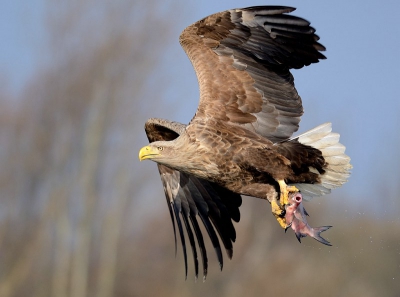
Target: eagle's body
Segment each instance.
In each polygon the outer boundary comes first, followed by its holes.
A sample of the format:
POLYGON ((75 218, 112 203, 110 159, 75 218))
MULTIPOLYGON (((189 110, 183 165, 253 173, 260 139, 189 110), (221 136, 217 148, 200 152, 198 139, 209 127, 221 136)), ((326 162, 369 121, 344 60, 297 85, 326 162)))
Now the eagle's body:
POLYGON ((245 128, 232 125, 213 119, 196 120, 186 127, 183 133, 173 141, 174 149, 173 157, 166 160, 160 160, 159 163, 216 183, 236 193, 264 199, 268 199, 266 189, 276 186, 279 192, 278 185, 274 180, 286 180, 290 183, 319 183, 319 174, 308 171, 308 166, 314 166, 322 173, 326 164, 320 151, 293 140, 274 144, 269 140, 245 128), (307 153, 297 154, 296 159, 290 158, 294 150, 307 153))
POLYGON ((145 128, 150 144, 139 151, 139 159, 152 159, 158 164, 172 219, 174 213, 184 250, 186 264, 186 250, 180 214, 186 228, 193 253, 197 275, 197 254, 194 237, 196 237, 200 248, 205 274, 207 269, 207 257, 201 232, 195 216, 200 216, 215 248, 222 268, 222 255, 215 231, 216 229, 230 257, 232 253, 232 243, 236 235, 231 220, 239 221, 240 194, 268 200, 271 204, 273 213, 282 227, 287 229, 285 210, 290 209, 299 231, 295 231, 298 238, 310 234, 322 243, 330 244, 318 235, 327 228, 312 231, 301 213, 306 213, 300 203, 294 205, 290 197, 300 198, 301 194, 311 197, 323 195, 346 182, 351 167, 349 157, 344 154, 345 147, 339 143, 339 135, 331 132, 331 124, 323 124, 293 139, 292 134, 296 131, 303 111, 301 100, 295 88, 291 68, 300 68, 325 58, 320 52, 325 49, 318 41, 315 31, 305 19, 287 15, 294 8, 275 6, 261 6, 241 9, 234 9, 212 15, 201 20, 186 28, 180 36, 180 42, 194 66, 200 86, 200 101, 195 116, 188 125, 159 119, 151 119, 146 122, 145 128))

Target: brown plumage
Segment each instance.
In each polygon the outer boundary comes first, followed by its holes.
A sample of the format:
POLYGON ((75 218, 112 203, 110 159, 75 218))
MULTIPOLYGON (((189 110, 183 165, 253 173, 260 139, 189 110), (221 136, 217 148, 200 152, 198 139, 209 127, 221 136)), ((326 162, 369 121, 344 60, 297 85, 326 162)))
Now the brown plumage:
POLYGON ((232 256, 232 244, 236 236, 231 220, 239 221, 240 194, 268 200, 274 213, 282 227, 286 228, 285 210, 289 202, 287 193, 299 191, 309 197, 322 195, 346 182, 351 167, 349 157, 344 154, 344 147, 339 142, 339 135, 331 132, 331 124, 324 124, 295 138, 290 138, 297 129, 303 110, 301 100, 294 86, 293 78, 289 70, 293 68, 300 68, 325 58, 320 52, 325 49, 319 42, 315 31, 306 20, 288 15, 294 8, 275 6, 262 6, 240 9, 234 9, 209 16, 186 28, 180 36, 180 43, 194 66, 200 87, 200 101, 195 116, 188 125, 157 119, 148 119, 145 128, 150 144, 140 150, 139 158, 157 161, 171 215, 176 219, 184 251, 186 268, 186 248, 181 219, 185 225, 194 256, 196 277, 198 272, 197 253, 194 239, 196 235, 203 261, 204 277, 207 271, 207 258, 203 239, 195 216, 200 216, 215 248, 222 269, 222 257, 215 227, 230 257, 232 256))

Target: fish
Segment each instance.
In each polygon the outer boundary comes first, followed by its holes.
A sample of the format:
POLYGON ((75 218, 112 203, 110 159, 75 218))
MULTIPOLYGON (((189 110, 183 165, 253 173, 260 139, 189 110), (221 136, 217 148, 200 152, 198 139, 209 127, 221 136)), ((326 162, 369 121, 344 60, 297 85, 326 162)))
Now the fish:
POLYGON ((289 204, 285 208, 285 218, 287 226, 285 232, 290 228, 293 230, 299 242, 301 243, 301 238, 306 237, 307 235, 324 244, 328 246, 332 246, 330 242, 323 238, 320 234, 325 231, 331 228, 333 226, 325 226, 313 228, 307 223, 306 217, 309 216, 302 203, 303 198, 300 192, 296 192, 294 193, 290 193, 291 196, 289 200, 289 204))

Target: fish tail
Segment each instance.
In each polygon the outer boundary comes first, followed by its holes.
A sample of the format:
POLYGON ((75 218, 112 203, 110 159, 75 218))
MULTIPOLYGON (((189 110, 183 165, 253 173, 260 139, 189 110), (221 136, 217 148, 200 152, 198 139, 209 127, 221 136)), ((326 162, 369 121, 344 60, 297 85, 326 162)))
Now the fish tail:
POLYGON ((312 228, 311 227, 312 231, 310 235, 310 236, 316 240, 328 246, 332 246, 332 244, 321 236, 320 234, 325 231, 331 228, 333 226, 321 226, 323 227, 312 228))

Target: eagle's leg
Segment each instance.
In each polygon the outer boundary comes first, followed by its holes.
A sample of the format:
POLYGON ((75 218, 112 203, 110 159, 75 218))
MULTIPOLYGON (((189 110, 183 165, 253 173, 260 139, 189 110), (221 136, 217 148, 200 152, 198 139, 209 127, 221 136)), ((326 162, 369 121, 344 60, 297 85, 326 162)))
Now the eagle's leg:
POLYGON ((281 214, 279 217, 275 214, 278 213, 278 210, 274 211, 274 207, 277 207, 273 205, 273 212, 282 228, 286 229, 287 228, 286 221, 282 217, 284 214, 286 207, 289 203, 289 197, 288 197, 290 192, 299 192, 299 190, 294 186, 288 186, 285 182, 284 180, 278 180, 279 185, 280 189, 280 200, 279 198, 280 205, 277 205, 277 206, 281 212, 283 212, 283 215, 281 214))
POLYGON ((282 228, 286 229, 287 227, 285 216, 285 212, 284 208, 283 211, 281 207, 278 203, 277 199, 274 197, 270 202, 271 204, 272 212, 275 217, 282 228))
POLYGON ((283 209, 284 210, 286 205, 289 204, 289 197, 288 199, 289 192, 299 192, 299 190, 294 186, 288 186, 285 182, 284 180, 278 180, 279 185, 280 189, 280 200, 281 209, 283 209))

